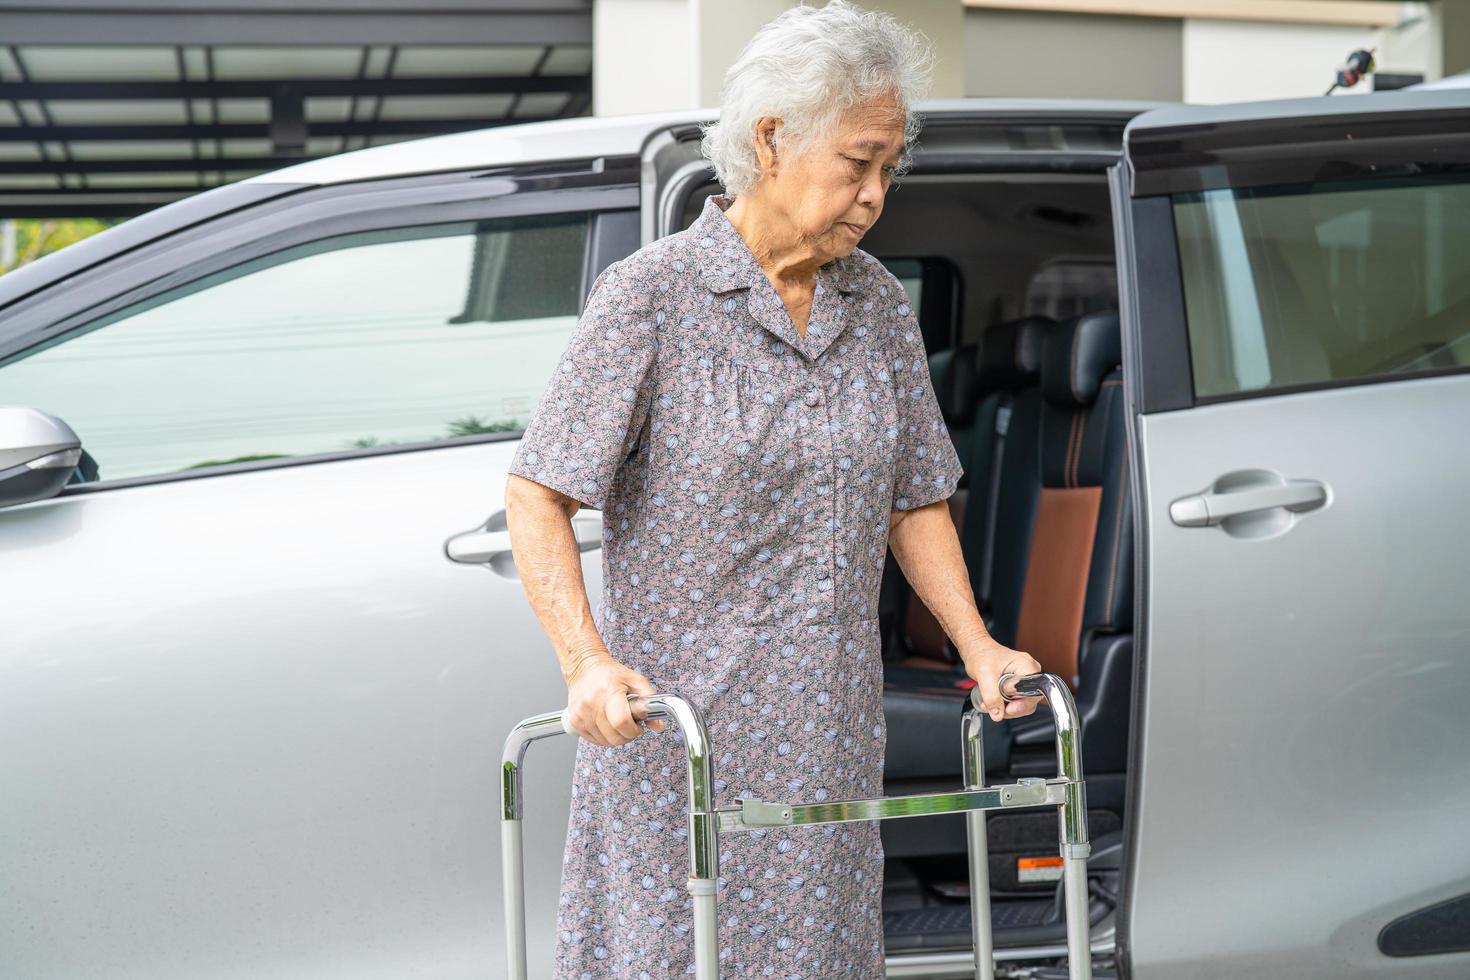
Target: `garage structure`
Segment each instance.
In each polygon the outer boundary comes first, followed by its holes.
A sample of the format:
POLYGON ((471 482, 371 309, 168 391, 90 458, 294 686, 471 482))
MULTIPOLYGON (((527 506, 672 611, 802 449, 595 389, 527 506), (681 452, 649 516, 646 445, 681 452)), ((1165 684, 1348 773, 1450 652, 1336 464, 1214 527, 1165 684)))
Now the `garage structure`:
POLYGON ((416 137, 589 113, 591 103, 591 0, 394 0, 112 0, 106 4, 76 0, 0 0, 0 217, 121 217, 136 214, 202 190, 307 159, 416 137))

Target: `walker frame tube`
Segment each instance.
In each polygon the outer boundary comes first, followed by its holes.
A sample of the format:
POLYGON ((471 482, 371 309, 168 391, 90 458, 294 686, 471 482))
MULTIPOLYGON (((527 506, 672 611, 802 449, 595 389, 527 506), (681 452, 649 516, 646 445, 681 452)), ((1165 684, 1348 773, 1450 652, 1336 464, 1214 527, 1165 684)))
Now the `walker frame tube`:
MULTIPOLYGON (((1057 806, 1066 910, 1069 975, 1072 980, 1091 980, 1090 929, 1086 861, 1090 853, 1081 762, 1080 720, 1070 690, 1057 675, 1043 673, 1017 678, 1006 686, 1006 696, 1044 696, 1055 719, 1058 775, 1055 779, 1023 779, 1013 784, 985 787, 981 730, 984 708, 974 687, 961 719, 964 789, 954 792, 817 803, 779 803, 743 798, 737 807, 715 808, 709 737, 702 715, 684 699, 673 695, 627 695, 631 705, 645 704, 647 713, 638 720, 672 720, 685 739, 688 757, 689 876, 685 886, 692 896, 696 980, 719 980, 717 906, 719 835, 775 826, 793 826, 966 812, 975 969, 976 980, 994 980, 985 810, 1052 805, 1057 806)), ((560 734, 575 735, 565 709, 523 719, 509 732, 503 753, 501 781, 502 865, 508 980, 527 980, 522 853, 522 768, 530 742, 560 734)))

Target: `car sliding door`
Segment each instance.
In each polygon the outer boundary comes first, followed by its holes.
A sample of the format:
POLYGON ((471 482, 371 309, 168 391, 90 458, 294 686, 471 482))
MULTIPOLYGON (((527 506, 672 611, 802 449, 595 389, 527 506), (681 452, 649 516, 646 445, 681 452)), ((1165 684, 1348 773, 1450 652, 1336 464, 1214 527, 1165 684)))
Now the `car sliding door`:
MULTIPOLYGON (((94 463, 58 496, 0 511, 0 874, 7 907, 0 929, 0 973, 7 977, 484 977, 502 963, 497 830, 500 746, 515 720, 565 704, 565 686, 505 551, 502 493, 517 437, 566 343, 592 277, 635 245, 637 185, 605 186, 611 171, 568 164, 525 177, 445 174, 312 188, 193 227, 84 271, 7 313, 7 351, 0 351, 0 403, 33 405, 70 423, 94 463)), ((546 749, 546 778, 528 785, 531 942, 550 948, 566 812, 571 742, 546 749)), ((601 558, 595 520, 585 530, 585 574, 596 599, 601 558)))
POLYGON ((1465 128, 1470 92, 1450 91, 1160 110, 1137 117, 1125 133, 1126 161, 1112 172, 1124 285, 1125 365, 1141 489, 1141 710, 1135 729, 1130 855, 1122 939, 1132 977, 1470 977, 1470 863, 1463 855, 1470 810, 1470 505, 1470 139, 1465 128))

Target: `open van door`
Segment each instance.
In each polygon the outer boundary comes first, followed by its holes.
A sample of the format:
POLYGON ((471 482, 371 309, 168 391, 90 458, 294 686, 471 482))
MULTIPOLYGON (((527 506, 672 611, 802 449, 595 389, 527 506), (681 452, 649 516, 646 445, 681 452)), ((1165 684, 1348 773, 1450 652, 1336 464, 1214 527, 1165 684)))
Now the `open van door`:
POLYGON ((1162 109, 1140 115, 1126 128, 1124 160, 1110 172, 1116 217, 1132 467, 1139 480, 1139 649, 1121 948, 1131 977, 1470 976, 1470 867, 1464 849, 1470 798, 1470 597, 1465 568, 1470 508, 1470 90, 1444 90, 1162 109))
MULTIPOLYGON (((687 226, 682 211, 694 189, 714 180, 713 170, 700 151, 700 119, 692 118, 687 121, 656 130, 645 140, 641 154, 640 173, 640 189, 641 209, 640 244, 644 245, 687 226)), ((712 122, 719 114, 712 111, 707 120, 712 122)))

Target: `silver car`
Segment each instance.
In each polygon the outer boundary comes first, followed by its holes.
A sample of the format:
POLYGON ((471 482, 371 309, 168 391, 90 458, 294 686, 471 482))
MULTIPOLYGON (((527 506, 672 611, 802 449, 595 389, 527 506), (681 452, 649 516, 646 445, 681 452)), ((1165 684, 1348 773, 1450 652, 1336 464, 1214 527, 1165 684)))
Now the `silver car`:
MULTIPOLYGON (((565 705, 560 672, 515 577, 501 498, 512 453, 598 272, 645 243, 686 226, 716 186, 698 151, 698 111, 522 124, 359 150, 254 177, 154 210, 0 278, 0 977, 498 977, 502 969, 497 770, 501 743, 516 720, 565 705)), ((1470 977, 1470 574, 1470 135, 1470 89, 1443 89, 1217 106, 983 99, 929 101, 916 161, 862 247, 887 263, 913 297, 967 481, 953 502, 976 592, 996 638, 1029 650, 1073 685, 1082 715, 1092 852, 1092 946, 1097 977, 1470 977)), ((969 681, 894 567, 882 587, 890 791, 960 784, 958 720, 969 681)), ((888 975, 972 976, 962 817, 884 822, 888 975)), ((990 816, 994 933, 1002 975, 1053 977, 1063 955, 1055 819, 1037 811, 990 816)), ((545 775, 527 782, 531 975, 549 976, 569 782, 545 775)), ((993 782, 1049 773, 1046 712, 992 730, 986 763, 993 782)), ((600 588, 600 515, 579 513, 588 590, 600 588)), ((537 773, 570 772, 571 743, 538 746, 537 773)))

